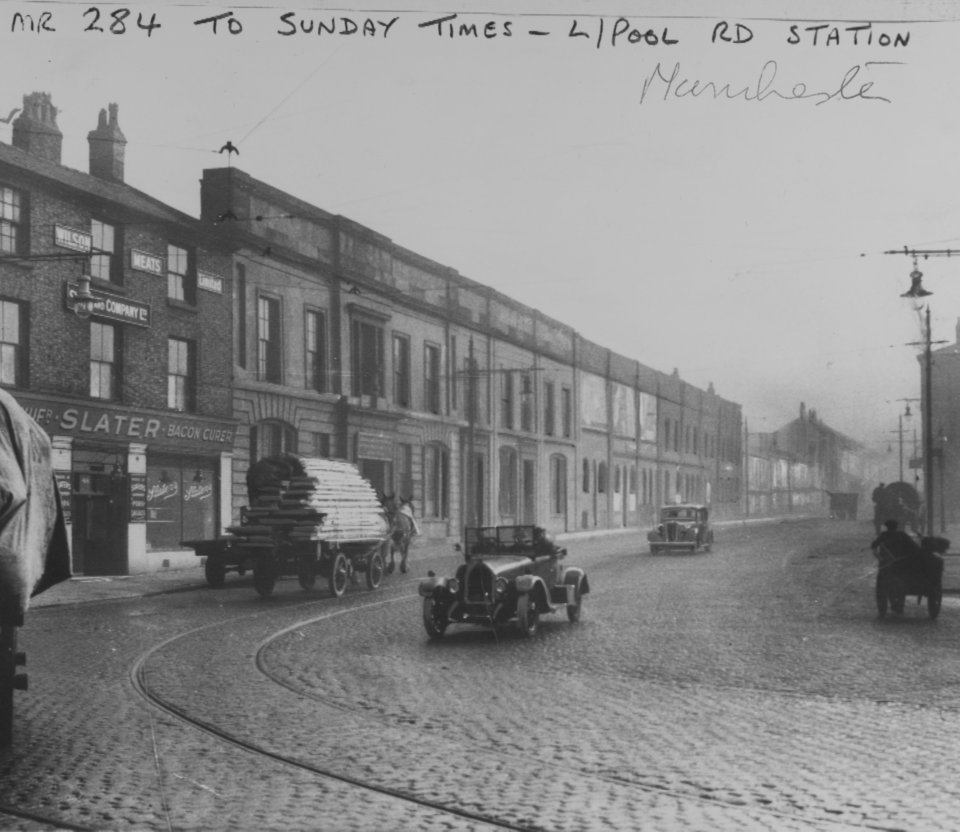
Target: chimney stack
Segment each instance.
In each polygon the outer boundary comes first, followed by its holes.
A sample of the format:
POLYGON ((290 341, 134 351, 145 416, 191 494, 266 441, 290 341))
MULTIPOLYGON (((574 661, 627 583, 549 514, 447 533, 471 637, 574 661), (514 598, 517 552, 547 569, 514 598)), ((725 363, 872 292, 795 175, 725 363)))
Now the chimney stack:
POLYGON ((116 182, 124 182, 124 161, 126 140, 118 124, 118 105, 112 102, 109 106, 109 118, 106 110, 101 109, 97 129, 88 133, 89 153, 89 169, 91 174, 99 178, 116 182))
POLYGON ((23 108, 21 113, 13 123, 12 138, 13 146, 46 160, 57 164, 61 164, 62 134, 56 123, 57 110, 52 104, 50 93, 35 92, 23 96, 23 108))

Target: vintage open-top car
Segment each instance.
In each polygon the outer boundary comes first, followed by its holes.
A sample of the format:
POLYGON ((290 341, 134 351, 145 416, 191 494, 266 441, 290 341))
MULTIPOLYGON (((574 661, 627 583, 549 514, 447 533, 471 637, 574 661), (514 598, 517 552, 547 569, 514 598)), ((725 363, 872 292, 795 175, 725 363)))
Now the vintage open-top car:
POLYGON ((464 561, 458 568, 454 577, 440 577, 431 572, 419 585, 419 593, 423 599, 423 623, 430 639, 441 639, 450 623, 469 623, 496 627, 515 619, 522 633, 529 638, 537 633, 540 615, 565 607, 569 621, 575 623, 580 620, 582 597, 590 591, 586 573, 582 568, 564 566, 565 549, 554 544, 541 528, 531 525, 490 527, 469 527, 465 530, 464 561))
POLYGON ((709 524, 709 511, 706 506, 695 504, 675 504, 664 506, 660 509, 659 524, 647 534, 651 552, 656 553, 663 550, 681 550, 696 551, 701 548, 709 552, 715 538, 709 524))

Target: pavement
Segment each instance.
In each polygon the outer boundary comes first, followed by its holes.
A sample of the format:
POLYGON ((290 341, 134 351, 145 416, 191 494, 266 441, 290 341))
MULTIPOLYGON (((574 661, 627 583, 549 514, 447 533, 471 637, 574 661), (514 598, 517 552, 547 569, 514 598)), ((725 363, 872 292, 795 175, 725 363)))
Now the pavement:
MULTIPOLYGON (((198 557, 196 566, 179 569, 162 569, 154 572, 120 576, 76 576, 49 589, 31 600, 30 609, 159 595, 203 588, 207 586, 202 559, 198 557)), ((415 540, 408 555, 411 565, 453 553, 456 539, 449 538, 433 540, 415 540)), ((579 541, 638 535, 641 545, 645 545, 645 529, 629 529, 596 530, 559 534, 554 537, 558 543, 569 547, 579 541)), ((787 516, 759 517, 713 522, 716 529, 742 527, 751 525, 814 519, 809 516, 796 514, 787 516)), ((960 551, 948 552, 944 586, 945 591, 960 591, 960 551)), ((948 527, 944 535, 960 544, 960 525, 948 527)))

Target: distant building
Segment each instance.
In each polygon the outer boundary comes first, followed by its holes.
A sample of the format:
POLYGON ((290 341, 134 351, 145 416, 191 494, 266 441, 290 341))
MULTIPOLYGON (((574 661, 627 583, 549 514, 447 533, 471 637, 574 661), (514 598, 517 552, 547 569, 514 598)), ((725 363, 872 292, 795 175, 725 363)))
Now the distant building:
POLYGON ((89 136, 89 174, 61 165, 62 135, 56 123, 57 110, 46 93, 25 95, 21 114, 13 123, 12 146, 0 142, 0 384, 19 400, 53 438, 55 467, 70 526, 74 572, 84 574, 119 574, 148 571, 196 560, 180 545, 183 539, 215 535, 230 519, 229 487, 235 425, 230 390, 233 291, 229 259, 198 222, 124 183, 124 141, 115 104, 103 111, 89 136), (96 305, 88 318, 75 314, 80 276, 88 276, 96 305))

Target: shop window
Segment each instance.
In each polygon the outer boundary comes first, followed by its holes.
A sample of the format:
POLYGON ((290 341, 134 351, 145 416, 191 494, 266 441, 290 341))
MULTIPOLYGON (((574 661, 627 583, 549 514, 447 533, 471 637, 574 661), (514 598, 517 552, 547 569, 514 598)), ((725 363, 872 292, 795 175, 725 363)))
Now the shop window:
POLYGON ((167 405, 170 409, 182 412, 195 412, 196 367, 195 356, 195 347, 192 342, 177 338, 168 338, 168 390, 167 405))
POLYGON ((90 359, 90 396, 97 399, 114 400, 118 398, 119 388, 119 371, 120 335, 118 329, 114 326, 91 321, 90 330, 91 336, 90 359))
POLYGON ((28 319, 28 308, 26 304, 10 300, 0 300, 0 385, 12 387, 26 387, 27 345, 26 331, 28 319))
POLYGON ((12 254, 25 253, 25 236, 22 218, 22 197, 19 191, 5 186, 0 186, 0 252, 12 254))
POLYGON ((440 347, 427 343, 424 347, 424 408, 427 413, 440 414, 440 347))
POLYGON ((96 279, 118 283, 122 282, 121 260, 116 255, 117 231, 114 226, 96 219, 92 219, 91 226, 92 248, 95 253, 90 256, 90 276, 96 279))
POLYGON ((181 540, 212 539, 217 534, 217 468, 215 462, 188 457, 158 455, 147 460, 147 516, 146 531, 148 551, 182 549, 181 540))
POLYGON ((399 334, 393 334, 392 346, 393 395, 395 404, 406 409, 410 406, 410 342, 407 336, 399 334))
POLYGON ((187 249, 168 243, 167 255, 168 298, 193 305, 196 301, 196 280, 192 263, 192 255, 187 249))
POLYGON ((449 494, 448 478, 449 458, 448 451, 443 445, 436 443, 429 443, 424 448, 424 518, 443 519, 448 516, 449 494))
POLYGON ((506 447, 501 447, 499 453, 500 472, 499 481, 499 496, 498 500, 499 512, 502 516, 515 516, 517 512, 517 497, 518 463, 517 453, 514 448, 506 447))
POLYGON ((551 490, 550 495, 552 514, 557 515, 564 515, 566 511, 566 499, 567 461, 565 456, 561 454, 555 454, 550 457, 550 470, 551 490))
POLYGON ((352 320, 351 350, 352 380, 352 395, 357 396, 367 395, 378 397, 382 396, 384 387, 383 381, 384 347, 382 327, 361 320, 352 320))
POLYGON ((281 383, 281 346, 280 301, 275 298, 260 296, 258 300, 258 326, 257 337, 258 341, 257 364, 258 378, 263 381, 281 383))
POLYGON ((319 311, 307 310, 305 321, 306 379, 306 387, 319 392, 326 392, 326 323, 324 314, 319 311))

